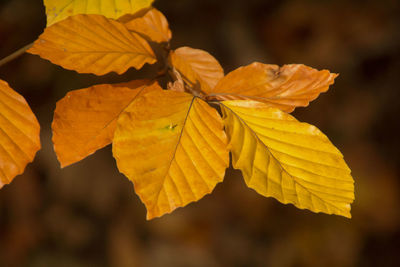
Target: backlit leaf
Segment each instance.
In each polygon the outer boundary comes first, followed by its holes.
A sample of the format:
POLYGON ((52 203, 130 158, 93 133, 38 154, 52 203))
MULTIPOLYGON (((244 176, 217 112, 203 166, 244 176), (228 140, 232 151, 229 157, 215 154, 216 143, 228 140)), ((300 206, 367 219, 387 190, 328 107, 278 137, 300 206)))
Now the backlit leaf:
POLYGON ((226 135, 223 129, 223 122, 217 111, 198 98, 186 93, 167 90, 169 91, 153 91, 141 96, 120 115, 113 142, 113 153, 120 171, 133 181, 136 192, 144 203, 148 211, 147 218, 150 219, 170 212, 191 202, 196 201, 212 191, 217 184, 223 180, 225 170, 229 164, 226 135))
POLYGON ((232 153, 233 167, 242 171, 246 184, 264 196, 273 197, 283 203, 291 203, 301 209, 308 209, 315 212, 322 212, 350 217, 350 205, 354 199, 354 182, 350 174, 350 170, 346 164, 341 153, 334 147, 326 136, 315 127, 305 123, 301 123, 288 114, 259 102, 244 100, 224 101, 222 105, 225 126, 230 142, 229 146, 232 153))
POLYGON ((40 127, 38 122, 24 98, 12 89, 9 86, 5 81, 0 80, 0 188, 12 181, 15 176, 22 174, 27 164, 33 161, 36 153, 40 148, 40 127))
POLYGON ((234 100, 242 99, 253 100, 265 103, 272 107, 278 108, 286 112, 291 112, 297 107, 302 107, 307 106, 309 102, 317 98, 319 94, 328 90, 329 86, 333 84, 337 74, 333 74, 326 70, 319 71, 301 64, 292 64, 281 67, 274 65, 264 64, 256 62, 247 66, 238 68, 225 76, 212 91, 210 97, 220 100, 234 100))
POLYGON ((162 13, 156 9, 152 8, 143 16, 138 18, 134 18, 124 24, 128 30, 139 34, 148 40, 161 43, 162 42, 169 42, 172 37, 172 33, 169 27, 168 21, 162 13))
POLYGON ((169 58, 170 64, 180 72, 184 81, 190 85, 196 90, 200 89, 203 93, 209 93, 211 89, 215 87, 219 80, 223 78, 224 72, 218 61, 211 55, 205 51, 188 47, 182 47, 174 51, 171 51, 169 58))
POLYGON ((139 69, 146 63, 152 64, 156 62, 155 56, 147 41, 137 34, 129 32, 123 24, 100 15, 76 15, 53 25, 45 29, 44 33, 40 36, 33 46, 28 52, 35 54, 67 69, 74 70, 81 73, 92 73, 98 75, 103 75, 113 71, 122 74, 131 67, 139 69))
POLYGON ((47 22, 47 27, 70 16, 80 14, 96 14, 103 15, 109 18, 116 19, 126 14, 133 14, 140 10, 148 7, 152 5, 153 0, 99 0, 95 1, 91 0, 43 0, 46 8, 47 22))
POLYGON ((98 150, 111 143, 113 138, 117 119, 126 107, 136 99, 139 94, 154 90, 163 90, 155 82, 152 86, 150 81, 143 80, 139 81, 135 81, 129 84, 121 84, 113 85, 107 84, 94 86, 89 88, 77 90, 68 93, 64 98, 57 102, 54 118, 52 126, 53 132, 53 141, 56 154, 62 167, 67 166, 83 159, 98 150))

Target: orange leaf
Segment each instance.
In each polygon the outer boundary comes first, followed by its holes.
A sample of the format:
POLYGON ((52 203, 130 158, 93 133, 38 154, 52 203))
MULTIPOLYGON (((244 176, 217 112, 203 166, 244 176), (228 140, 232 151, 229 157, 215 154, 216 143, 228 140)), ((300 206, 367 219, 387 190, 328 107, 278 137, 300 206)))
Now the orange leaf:
POLYGON ((253 100, 265 103, 272 107, 278 108, 286 112, 291 112, 297 107, 302 107, 307 106, 309 102, 317 98, 319 94, 328 90, 329 86, 333 84, 337 74, 333 74, 326 70, 319 71, 301 64, 292 64, 281 67, 274 65, 264 64, 256 62, 247 66, 238 68, 225 76, 217 85, 209 96, 209 97, 220 100, 253 100))
POLYGON ((59 161, 62 167, 67 166, 83 159, 99 149, 104 147, 112 142, 117 119, 123 110, 136 99, 139 94, 149 91, 161 89, 157 83, 150 85, 150 81, 143 80, 125 84, 110 85, 110 84, 97 85, 89 88, 72 91, 57 103, 52 126, 54 147, 59 161))
POLYGON ((0 188, 12 181, 15 176, 22 174, 27 164, 33 161, 36 153, 40 148, 40 127, 38 122, 24 98, 13 90, 9 86, 5 81, 0 80, 0 188))
POLYGON ((141 35, 148 40, 160 43, 165 42, 169 42, 172 37, 172 33, 169 27, 168 21, 162 13, 156 9, 152 8, 143 16, 138 18, 134 18, 126 22, 125 25, 127 29, 140 35, 141 35))
POLYGON ((134 104, 129 106, 121 115, 118 121, 113 142, 113 154, 116 159, 119 170, 127 176, 134 184, 136 192, 147 207, 147 219, 154 218, 170 212, 191 202, 199 200, 205 195, 212 192, 217 183, 222 181, 226 170, 229 164, 229 153, 227 147, 227 138, 223 128, 223 122, 217 111, 201 99, 186 93, 167 90, 169 91, 155 91, 142 95, 134 104))
POLYGON ((220 79, 222 79, 224 75, 224 72, 218 61, 211 55, 209 53, 202 50, 190 48, 191 47, 182 47, 174 51, 171 51, 169 58, 170 64, 174 67, 181 73, 184 80, 187 83, 196 91, 200 90, 205 93, 210 93, 220 79))
POLYGON ((154 53, 146 40, 137 34, 129 32, 127 28, 121 23, 100 15, 77 15, 68 18, 45 29, 44 33, 37 40, 32 48, 28 50, 29 53, 36 54, 46 59, 67 69, 74 70, 81 73, 92 73, 98 75, 103 75, 113 71, 122 74, 131 67, 139 69, 146 63, 151 64, 157 62, 154 53))

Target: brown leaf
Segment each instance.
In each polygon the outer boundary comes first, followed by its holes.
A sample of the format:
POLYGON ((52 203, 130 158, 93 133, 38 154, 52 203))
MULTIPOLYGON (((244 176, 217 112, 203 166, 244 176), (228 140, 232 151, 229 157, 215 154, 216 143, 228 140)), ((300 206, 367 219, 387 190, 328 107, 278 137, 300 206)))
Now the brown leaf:
POLYGON ((274 65, 264 64, 256 62, 244 67, 239 68, 226 75, 217 85, 209 96, 210 99, 225 100, 253 100, 265 103, 272 107, 276 107, 286 112, 291 112, 297 107, 303 107, 308 106, 309 102, 317 98, 319 94, 328 90, 330 85, 334 84, 334 79, 339 75, 331 73, 327 70, 319 71, 301 64, 292 64, 281 67, 274 65))

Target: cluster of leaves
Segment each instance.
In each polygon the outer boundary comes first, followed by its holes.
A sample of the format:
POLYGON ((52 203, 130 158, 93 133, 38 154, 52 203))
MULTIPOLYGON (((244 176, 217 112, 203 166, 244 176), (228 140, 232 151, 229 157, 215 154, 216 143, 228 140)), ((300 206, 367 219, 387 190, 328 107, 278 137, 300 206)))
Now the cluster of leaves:
MULTIPOLYGON (((133 182, 135 190, 147 208, 149 219, 163 215, 197 200, 210 193, 224 177, 231 152, 233 167, 242 171, 246 184, 264 196, 273 197, 283 203, 290 203, 301 209, 350 217, 350 205, 354 199, 354 182, 342 155, 322 132, 312 125, 300 122, 288 114, 298 107, 304 107, 332 85, 337 75, 325 70, 319 71, 300 64, 292 64, 281 67, 257 62, 237 69, 225 75, 218 61, 207 52, 185 46, 172 51, 169 44, 172 35, 167 21, 163 14, 151 6, 152 0, 105 0, 95 1, 45 0, 48 20, 47 28, 28 51, 65 68, 79 72, 103 75, 110 72, 123 73, 132 67, 139 69, 145 64, 161 63, 163 67, 156 77, 167 76, 172 80, 164 90, 156 80, 136 80, 121 84, 103 84, 70 92, 57 103, 52 126, 54 148, 62 167, 75 163, 111 143, 119 170, 133 182)), ((14 176, 22 172, 26 164, 31 161, 39 147, 39 125, 25 101, 1 81, 0 108, 1 149, 0 154, 0 186, 10 182, 14 176)))

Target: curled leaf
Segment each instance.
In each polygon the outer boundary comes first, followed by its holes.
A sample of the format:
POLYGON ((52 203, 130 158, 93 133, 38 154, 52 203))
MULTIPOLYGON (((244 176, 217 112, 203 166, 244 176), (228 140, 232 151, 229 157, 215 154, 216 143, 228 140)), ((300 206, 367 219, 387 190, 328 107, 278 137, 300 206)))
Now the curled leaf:
POLYGON ((23 173, 27 164, 33 161, 36 153, 40 148, 40 127, 36 118, 24 98, 12 89, 9 86, 5 81, 0 80, 0 188, 9 183, 18 175, 23 173))
POLYGON ((44 33, 35 42, 33 47, 28 50, 29 53, 36 54, 46 59, 67 69, 74 70, 81 73, 92 73, 98 75, 103 75, 113 71, 119 74, 123 73, 131 67, 139 69, 146 63, 152 64, 156 62, 155 54, 145 39, 134 33, 129 32, 123 24, 100 15, 77 15, 68 18, 45 29, 44 33))

